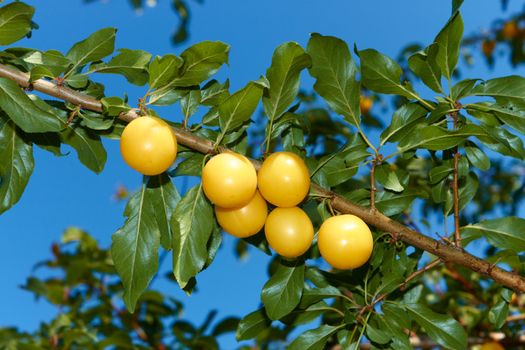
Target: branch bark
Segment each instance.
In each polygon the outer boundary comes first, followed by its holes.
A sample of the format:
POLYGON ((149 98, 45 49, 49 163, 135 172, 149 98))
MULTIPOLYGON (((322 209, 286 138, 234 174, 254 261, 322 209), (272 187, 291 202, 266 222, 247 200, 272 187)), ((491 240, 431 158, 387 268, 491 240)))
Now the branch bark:
MULTIPOLYGON (((445 262, 456 263, 488 277, 505 286, 520 292, 525 292, 525 278, 515 273, 503 270, 484 260, 474 256, 458 247, 448 245, 424 235, 400 223, 389 218, 376 210, 372 211, 368 208, 360 206, 331 191, 325 189, 314 183, 311 189, 314 194, 325 199, 330 197, 332 207, 340 213, 357 215, 368 224, 382 231, 387 232, 408 244, 426 251, 438 257, 445 262)), ((15 68, 0 64, 0 76, 17 82, 21 87, 38 91, 59 99, 70 102, 83 108, 97 112, 103 111, 101 102, 91 97, 65 87, 56 85, 52 82, 40 79, 29 84, 29 74, 20 71, 15 68)), ((180 144, 192 149, 201 153, 211 153, 215 152, 213 143, 209 140, 199 137, 179 128, 174 128, 177 139, 180 144)), ((119 116, 121 120, 130 121, 140 116, 133 110, 119 116)), ((255 167, 259 168, 260 162, 252 160, 255 167)))

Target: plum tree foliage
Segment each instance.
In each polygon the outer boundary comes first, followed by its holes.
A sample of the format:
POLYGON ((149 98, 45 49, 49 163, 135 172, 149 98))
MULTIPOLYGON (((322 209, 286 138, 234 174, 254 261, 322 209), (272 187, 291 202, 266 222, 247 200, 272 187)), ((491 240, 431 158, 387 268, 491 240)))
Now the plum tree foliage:
MULTIPOLYGON (((523 263, 525 220, 517 216, 524 190, 525 78, 517 75, 489 79, 458 77, 457 66, 464 40, 460 1, 454 1, 451 17, 428 46, 406 50, 398 62, 374 49, 349 48, 346 42, 334 37, 313 33, 305 47, 290 41, 277 47, 265 74, 236 91, 230 91, 229 82, 212 78, 228 62, 229 44, 207 41, 188 47, 179 54, 156 56, 141 50, 115 49, 116 29, 103 28, 72 45, 66 53, 12 46, 37 27, 32 20, 35 9, 21 2, 4 2, 0 8, 0 44, 7 46, 0 54, 0 214, 18 203, 34 168, 34 146, 61 156, 63 143, 74 149, 79 161, 95 174, 103 171, 107 156, 102 139, 119 139, 125 124, 144 114, 165 117, 162 106, 181 105, 182 123, 166 117, 179 141, 178 163, 168 172, 143 178, 142 187, 129 198, 121 228, 114 233, 110 250, 102 249, 87 233, 75 228, 66 229, 61 244, 53 245, 53 258, 38 265, 52 271, 28 278, 24 288, 56 305, 60 313, 32 334, 9 328, 0 329, 0 349, 219 349, 218 336, 233 331, 244 348, 333 349, 390 349, 433 348, 464 349, 497 340, 508 349, 522 346, 525 281, 523 263), (271 258, 269 278, 260 293, 261 307, 251 313, 215 321, 215 311, 199 326, 180 319, 181 302, 152 287, 161 257, 172 256, 173 273, 166 277, 190 294, 196 287, 199 273, 211 265, 221 245, 223 234, 200 184, 181 194, 171 180, 179 176, 200 176, 209 155, 231 150, 253 158, 257 168, 275 150, 291 151, 305 160, 312 182, 308 196, 300 205, 318 230, 322 221, 336 214, 354 214, 372 228, 375 246, 368 264, 353 270, 328 269, 320 258, 316 241, 306 253, 295 259, 271 258), (106 96, 97 74, 119 74, 131 84, 143 87, 144 95, 137 103, 118 96, 106 96), (392 100, 393 108, 380 112, 369 100, 362 114, 363 96, 392 100), (436 234, 426 223, 430 217, 444 222, 436 234), (307 73, 314 79, 313 90, 299 81, 307 73), (289 336, 298 326, 308 329, 294 338, 289 336), (427 99, 419 92, 429 88, 436 97, 427 99)), ((243 255, 249 247, 272 256, 263 231, 252 237, 238 239, 237 254, 243 255)))

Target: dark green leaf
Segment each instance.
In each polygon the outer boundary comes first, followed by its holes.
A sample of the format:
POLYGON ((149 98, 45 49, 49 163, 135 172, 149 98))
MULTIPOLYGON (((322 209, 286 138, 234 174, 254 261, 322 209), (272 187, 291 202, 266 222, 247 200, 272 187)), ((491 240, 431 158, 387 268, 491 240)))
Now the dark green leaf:
POLYGON ((107 130, 113 126, 114 119, 110 117, 106 117, 101 114, 88 111, 83 111, 78 113, 81 118, 81 125, 90 129, 95 130, 107 130))
POLYGON ((479 96, 490 96, 496 98, 510 98, 525 99, 525 78, 521 76, 513 75, 514 76, 509 76, 488 80, 480 84, 475 87, 471 94, 479 96))
POLYGON ((21 39, 31 31, 32 18, 34 13, 34 8, 23 3, 19 2, 16 2, 0 7, 0 45, 9 45, 21 39))
POLYGON ((198 108, 201 101, 201 90, 190 90, 180 101, 181 108, 185 119, 186 120, 196 112, 198 108))
POLYGON ((238 341, 251 339, 255 337, 270 326, 271 321, 266 315, 264 309, 261 308, 249 314, 242 319, 239 323, 236 334, 236 338, 238 341))
POLYGON ((312 62, 309 72, 316 80, 314 87, 315 91, 324 98, 332 110, 339 114, 343 115, 348 122, 355 126, 360 125, 360 109, 359 105, 360 95, 360 85, 356 77, 357 69, 346 43, 338 38, 327 36, 323 36, 314 32, 311 37, 308 43, 307 52, 311 56, 312 62))
POLYGON ((24 131, 29 133, 58 131, 62 130, 65 126, 62 120, 53 114, 36 106, 33 102, 22 90, 16 83, 5 78, 0 78, 0 106, 14 123, 24 131))
POLYGON ((398 194, 390 192, 385 191, 377 193, 376 198, 376 206, 384 215, 388 216, 392 216, 401 213, 407 209, 412 203, 416 198, 421 196, 421 194, 414 190, 410 189, 406 189, 403 193, 398 194))
POLYGON ((470 95, 470 93, 479 79, 467 79, 459 82, 452 86, 451 91, 451 98, 455 101, 457 101, 463 97, 470 95))
POLYGON ((486 136, 481 129, 475 125, 469 124, 455 131, 446 130, 440 127, 431 125, 418 129, 416 135, 410 138, 405 138, 399 146, 399 149, 402 153, 415 148, 425 148, 431 150, 445 150, 456 146, 471 136, 486 136))
POLYGON ((489 169, 491 164, 488 157, 483 151, 473 144, 466 146, 465 149, 466 155, 471 164, 481 170, 485 171, 489 169))
POLYGON ((167 55, 163 56, 156 56, 152 61, 149 66, 149 83, 150 89, 153 89, 161 87, 171 82, 174 77, 178 74, 179 68, 183 65, 183 60, 177 56, 173 55, 167 55))
POLYGON ((229 97, 219 105, 219 118, 221 131, 224 134, 237 128, 249 119, 254 112, 262 96, 263 91, 263 87, 256 82, 249 82, 246 86, 229 97))
POLYGON ((13 122, 0 113, 0 213, 6 211, 19 201, 32 173, 34 165, 33 152, 32 145, 24 140, 19 129, 17 129, 13 122))
POLYGON ((130 312, 134 311, 137 300, 146 288, 157 271, 158 267, 158 252, 161 236, 161 228, 165 231, 167 223, 162 213, 166 214, 161 207, 165 204, 160 188, 166 185, 166 178, 160 183, 158 177, 153 177, 143 184, 142 188, 129 201, 124 213, 127 218, 125 225, 113 234, 111 253, 116 268, 122 280, 125 290, 123 298, 127 308, 130 312))
POLYGON ((118 54, 111 59, 108 63, 96 65, 95 67, 90 68, 89 73, 95 72, 100 73, 104 73, 119 74, 125 76, 129 83, 141 86, 148 82, 148 73, 147 68, 148 64, 151 59, 151 55, 147 52, 140 50, 120 49, 118 54))
POLYGON ((68 144, 76 150, 79 160, 88 168, 98 174, 103 170, 107 158, 107 154, 101 141, 100 136, 78 125, 68 125, 66 129, 60 133, 60 137, 63 143, 68 144))
POLYGON ((289 346, 286 350, 322 350, 327 342, 329 337, 340 329, 344 326, 335 326, 323 325, 318 328, 306 331, 297 337, 289 346))
POLYGON ((484 235, 489 242, 491 244, 501 249, 508 249, 517 252, 525 251, 525 236, 521 233, 525 232, 525 219, 517 217, 505 217, 503 218, 493 219, 480 222, 481 223, 466 225, 461 230, 462 234, 471 235, 484 235))
POLYGON ((223 101, 230 96, 229 90, 229 80, 226 80, 224 84, 220 84, 217 80, 212 80, 206 84, 201 90, 201 104, 208 106, 215 106, 219 104, 223 101))
POLYGON ((434 41, 438 44, 439 48, 436 58, 437 63, 445 77, 450 80, 459 58, 459 52, 463 31, 463 22, 460 13, 456 12, 447 23, 445 26, 436 37, 434 41))
POLYGON ((409 83, 401 84, 402 69, 395 61, 373 49, 369 49, 360 51, 359 54, 361 65, 362 83, 370 90, 380 93, 401 95, 410 99, 414 98, 416 95, 409 83))
POLYGON ((392 170, 390 164, 383 164, 375 168, 375 173, 377 181, 381 184, 387 189, 396 192, 403 192, 404 188, 399 179, 395 171, 392 170))
POLYGON ((404 308, 409 315, 413 319, 421 326, 422 326, 431 339, 443 346, 450 349, 467 349, 467 334, 461 325, 453 318, 448 315, 438 314, 422 304, 403 304, 404 308))
POLYGON ((173 272, 176 279, 182 289, 187 285, 191 278, 195 277, 203 268, 208 257, 207 247, 207 243, 213 231, 213 210, 210 204, 204 197, 200 185, 197 185, 187 192, 184 196, 178 203, 172 217, 171 224, 173 239, 172 243, 173 255, 173 272))
POLYGON ((443 165, 435 167, 430 170, 429 175, 430 182, 431 184, 435 184, 439 182, 451 174, 453 170, 453 167, 449 164, 445 164, 447 165, 443 165))
POLYGON ((60 52, 55 50, 51 50, 43 52, 39 51, 35 51, 28 55, 23 58, 23 61, 30 64, 34 66, 31 70, 31 77, 32 81, 40 78, 44 76, 52 78, 57 77, 67 69, 73 63, 68 59, 60 52), (41 73, 38 72, 37 68, 44 69, 41 73), (41 74, 46 71, 50 73, 47 74, 41 74))
POLYGON ((404 138, 411 135, 413 131, 419 124, 424 122, 424 118, 428 111, 420 105, 416 103, 412 103, 404 105, 394 112, 391 123, 381 134, 381 145, 385 144, 387 141, 394 142, 400 141, 404 138))
POLYGON ((180 75, 172 82, 177 86, 190 86, 199 84, 217 72, 222 65, 228 63, 228 57, 230 46, 219 41, 215 42, 205 41, 194 45, 189 48, 182 53, 181 56, 184 62, 180 75))
POLYGON ((266 283, 263 288, 261 295, 261 299, 265 307, 267 316, 273 320, 278 320, 292 311, 300 302, 304 284, 304 263, 290 263, 282 261, 278 265, 276 271, 266 283))
POLYGON ((420 77, 427 86, 437 93, 441 93, 443 92, 441 84, 441 70, 438 65, 436 59, 438 53, 439 47, 437 43, 433 43, 423 51, 417 52, 408 58, 409 67, 416 75, 420 77))
POLYGON ((371 155, 367 152, 367 146, 358 134, 354 134, 349 137, 347 145, 342 148, 339 152, 321 158, 317 167, 322 170, 323 174, 326 176, 327 186, 335 186, 345 182, 354 176, 357 172, 359 167, 359 163, 371 155))
POLYGON ((77 68, 82 66, 90 62, 97 61, 113 53, 116 32, 116 28, 104 28, 92 34, 87 38, 77 43, 70 49, 65 57, 75 64, 69 71, 70 72, 77 68))
POLYGON ((271 86, 263 98, 263 102, 264 110, 271 123, 281 117, 297 96, 299 88, 299 77, 302 70, 311 65, 311 60, 302 47, 292 41, 281 45, 274 51, 271 67, 267 70, 266 76, 271 86))
POLYGON ((504 324, 508 315, 509 310, 509 306, 507 302, 503 299, 500 299, 489 311, 488 318, 491 323, 493 324, 496 329, 500 329, 504 324))

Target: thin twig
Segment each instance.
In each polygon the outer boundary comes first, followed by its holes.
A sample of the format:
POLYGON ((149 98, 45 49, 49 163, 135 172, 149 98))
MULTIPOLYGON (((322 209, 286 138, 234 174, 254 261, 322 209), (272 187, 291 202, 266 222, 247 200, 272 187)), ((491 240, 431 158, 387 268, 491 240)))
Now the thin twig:
MULTIPOLYGON (((460 154, 457 145, 454 149, 453 166, 453 182, 452 187, 453 191, 454 223, 454 231, 455 243, 457 247, 462 247, 461 240, 460 232, 459 207, 460 206, 459 199, 459 176, 458 171, 460 154)), ((453 125, 455 131, 458 127, 458 115, 456 110, 450 114, 453 120, 453 125)))
POLYGON ((375 168, 378 162, 377 156, 373 161, 372 164, 370 171, 370 208, 372 211, 376 211, 375 199, 376 195, 376 187, 375 172, 375 168))
MULTIPOLYGON (((384 215, 377 210, 373 212, 367 208, 360 206, 333 192, 325 189, 312 182, 311 189, 312 194, 332 197, 331 204, 334 210, 344 214, 352 214, 359 217, 368 224, 373 226, 382 231, 399 234, 402 241, 439 257, 444 261, 458 264, 486 276, 507 287, 525 293, 525 278, 516 273, 502 269, 461 249, 444 244, 418 232, 384 215)), ((29 75, 9 66, 0 63, 0 76, 15 81, 22 87, 26 88, 30 86, 35 90, 74 104, 86 109, 101 113, 103 112, 102 103, 94 98, 65 87, 58 87, 52 82, 40 79, 29 84, 29 75)), ((174 130, 178 143, 195 151, 206 154, 222 150, 214 148, 214 144, 209 140, 175 127, 174 130)), ((140 117, 134 109, 119 115, 119 119, 127 122, 140 117)), ((261 166, 259 161, 251 160, 257 170, 261 166)))
POLYGON ((442 262, 440 259, 436 259, 423 267, 413 272, 413 273, 406 277, 404 281, 398 285, 395 289, 390 292, 382 294, 373 300, 370 304, 363 307, 359 313, 358 317, 363 315, 364 313, 373 309, 375 305, 382 301, 389 295, 393 292, 397 290, 403 290, 409 282, 417 277, 422 274, 438 265, 442 262))

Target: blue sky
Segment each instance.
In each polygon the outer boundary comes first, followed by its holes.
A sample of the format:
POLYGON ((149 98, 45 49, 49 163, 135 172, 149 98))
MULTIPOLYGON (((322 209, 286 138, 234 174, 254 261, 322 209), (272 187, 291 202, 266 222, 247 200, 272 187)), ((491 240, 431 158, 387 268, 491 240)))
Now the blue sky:
MULTIPOLYGON (((111 26, 118 28, 117 47, 147 50, 154 54, 178 53, 189 44, 205 40, 221 40, 231 45, 230 66, 221 71, 220 76, 231 78, 233 90, 243 86, 248 80, 258 78, 270 64, 273 48, 286 41, 296 41, 305 46, 311 32, 337 36, 362 49, 372 47, 395 57, 401 47, 410 42, 430 43, 450 14, 449 1, 325 0, 281 0, 251 1, 241 0, 205 1, 204 6, 192 1, 191 41, 179 47, 172 47, 169 39, 177 20, 169 5, 170 1, 160 0, 156 8, 147 8, 139 17, 124 0, 101 1, 86 5, 80 0, 26 1, 37 8, 35 20, 40 26, 31 39, 22 41, 19 45, 45 49, 58 49, 65 52, 76 41, 101 28, 111 26)), ((0 291, 0 326, 16 325, 28 330, 34 329, 41 320, 49 319, 56 311, 44 302, 35 303, 30 294, 18 288, 29 274, 34 263, 49 257, 51 243, 58 240, 63 229, 72 225, 88 230, 104 247, 110 244, 111 234, 123 224, 123 203, 115 203, 111 197, 120 183, 133 190, 140 186, 141 176, 126 166, 120 157, 117 141, 107 141, 108 161, 104 172, 97 176, 82 166, 75 158, 74 152, 60 159, 37 149, 35 171, 21 201, 12 209, 0 217, 0 273, 2 280, 0 291)), ((267 277, 266 266, 268 259, 261 253, 252 250, 248 260, 240 262, 234 257, 233 240, 227 236, 214 264, 199 276, 199 292, 188 298, 173 285, 158 281, 156 286, 181 299, 185 305, 185 318, 201 323, 209 309, 218 308, 220 316, 247 314, 258 307, 260 291, 267 277)), ((467 0, 463 10, 466 33, 480 30, 501 14, 499 1, 481 1, 467 0)), ((128 91, 133 102, 146 91, 144 87, 132 87, 122 77, 111 78, 97 78, 109 84, 106 88, 107 94, 121 96, 128 91)), ((498 61, 495 71, 489 71, 477 55, 477 67, 464 69, 465 75, 473 77, 488 77, 513 73, 504 60, 498 61)), ((180 113, 176 106, 157 110, 164 117, 175 120, 180 113)), ((511 2, 507 15, 520 9, 517 2, 511 2)), ((163 269, 168 269, 170 264, 168 258, 163 269)))

